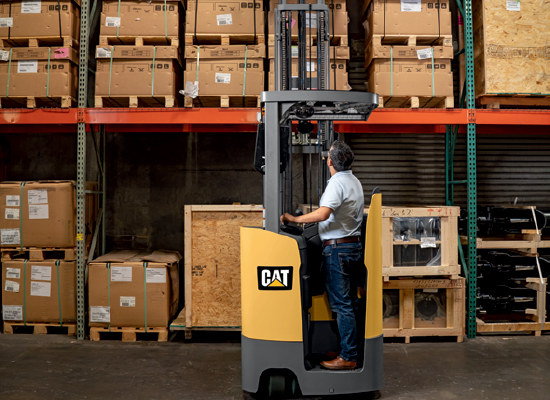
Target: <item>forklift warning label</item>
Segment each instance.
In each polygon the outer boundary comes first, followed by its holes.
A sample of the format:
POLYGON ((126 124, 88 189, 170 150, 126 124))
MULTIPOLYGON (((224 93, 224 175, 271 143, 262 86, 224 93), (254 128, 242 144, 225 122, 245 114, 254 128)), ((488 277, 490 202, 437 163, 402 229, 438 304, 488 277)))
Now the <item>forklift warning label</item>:
POLYGON ((283 267, 266 267, 258 266, 258 290, 291 290, 292 288, 293 266, 283 267))

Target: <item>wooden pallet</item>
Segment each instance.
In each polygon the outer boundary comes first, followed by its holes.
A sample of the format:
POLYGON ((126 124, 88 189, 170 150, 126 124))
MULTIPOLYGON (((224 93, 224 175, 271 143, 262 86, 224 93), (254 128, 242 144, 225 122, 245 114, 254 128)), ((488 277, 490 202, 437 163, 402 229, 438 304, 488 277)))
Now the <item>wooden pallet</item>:
POLYGON ((257 45, 265 44, 265 36, 259 34, 255 36, 251 34, 244 35, 240 34, 199 34, 195 35, 190 33, 185 35, 185 45, 202 45, 204 44, 223 45, 223 46, 240 44, 257 45))
POLYGON ((76 323, 63 323, 63 326, 59 323, 29 323, 4 321, 4 334, 27 333, 32 327, 34 335, 39 335, 51 333, 57 333, 58 330, 66 328, 68 336, 76 336, 76 323))
POLYGON ((251 107, 260 108, 260 96, 241 96, 221 95, 219 96, 199 96, 194 99, 186 96, 185 99, 184 107, 217 107, 226 108, 230 107, 234 108, 245 107, 249 108, 251 107))
POLYGON ((389 97, 379 96, 379 108, 409 108, 413 109, 424 108, 445 108, 450 109, 454 108, 454 97, 450 96, 446 97, 419 97, 415 96, 409 97, 389 97))
POLYGON ((90 327, 90 340, 95 341, 100 341, 102 335, 115 335, 120 334, 123 342, 137 342, 137 334, 154 334, 158 335, 158 342, 166 342, 168 339, 168 329, 165 327, 157 327, 147 328, 147 333, 144 327, 110 327, 90 327))
POLYGON ((95 96, 95 108, 112 107, 128 107, 132 108, 143 107, 153 107, 172 108, 178 105, 175 96, 154 96, 156 97, 147 96, 95 96))
POLYGON ((440 36, 432 35, 423 36, 409 35, 372 35, 371 41, 374 46, 391 45, 421 46, 439 46, 452 47, 452 35, 444 35, 440 36))
POLYGON ((179 38, 170 36, 166 37, 162 36, 145 37, 125 36, 100 36, 99 44, 100 46, 117 45, 129 45, 136 46, 153 45, 157 45, 172 46, 179 47, 179 38))
POLYGON ((79 43, 76 39, 69 36, 62 37, 56 36, 50 36, 52 37, 32 38, 22 38, 10 39, 4 38, 0 39, 0 48, 21 47, 54 47, 52 46, 69 47, 78 48, 79 43))
POLYGON ((0 97, 0 108, 27 108, 31 109, 43 107, 46 108, 69 108, 72 106, 76 106, 76 99, 70 96, 56 96, 46 97, 24 96, 11 96, 9 97, 0 97))
POLYGON ((550 323, 546 318, 546 289, 547 283, 545 278, 543 282, 538 278, 527 278, 527 282, 525 286, 537 292, 537 309, 527 309, 525 312, 525 318, 529 321, 517 322, 492 322, 484 321, 480 318, 477 318, 477 333, 516 332, 523 332, 534 333, 535 336, 541 336, 542 332, 550 330, 550 323))
POLYGON ((384 337, 403 337, 406 343, 410 343, 410 337, 420 337, 441 336, 456 337, 457 342, 463 342, 465 322, 465 278, 456 279, 401 279, 384 282, 383 290, 399 289, 399 309, 397 317, 385 318, 383 324, 384 337), (422 290, 445 290, 445 311, 444 315, 439 314, 431 320, 427 320, 417 317, 415 310, 415 292, 422 290))
POLYGON ((516 94, 518 95, 508 96, 484 95, 477 97, 476 101, 479 106, 489 109, 512 108, 518 107, 525 108, 550 108, 550 95, 541 96, 522 94, 516 94))
POLYGON ((241 326, 192 326, 190 327, 186 326, 186 311, 185 306, 181 311, 176 319, 174 319, 170 325, 170 331, 184 331, 185 339, 192 339, 192 335, 193 331, 240 331, 242 330, 241 326))
POLYGON ((15 260, 19 259, 24 260, 41 261, 49 259, 58 259, 68 261, 76 260, 76 248, 53 248, 27 247, 23 247, 23 249, 19 248, 0 248, 2 262, 15 260))
MULTIPOLYGON (((330 46, 348 46, 348 35, 336 35, 331 37, 330 46)), ((268 34, 268 46, 274 46, 276 42, 274 34, 268 34)), ((294 45, 298 44, 298 35, 292 35, 292 44, 294 45)), ((317 44, 317 34, 312 35, 312 46, 317 44)), ((309 36, 308 38, 308 44, 309 42, 309 36)))

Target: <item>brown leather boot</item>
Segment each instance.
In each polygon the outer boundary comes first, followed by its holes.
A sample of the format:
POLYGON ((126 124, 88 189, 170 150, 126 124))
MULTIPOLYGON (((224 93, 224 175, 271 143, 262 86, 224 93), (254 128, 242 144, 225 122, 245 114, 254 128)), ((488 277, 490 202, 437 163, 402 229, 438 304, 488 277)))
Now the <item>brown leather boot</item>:
POLYGON ((357 364, 357 362, 353 361, 346 361, 341 358, 338 355, 338 357, 330 361, 325 361, 321 362, 321 365, 325 368, 332 370, 351 370, 356 368, 357 364))

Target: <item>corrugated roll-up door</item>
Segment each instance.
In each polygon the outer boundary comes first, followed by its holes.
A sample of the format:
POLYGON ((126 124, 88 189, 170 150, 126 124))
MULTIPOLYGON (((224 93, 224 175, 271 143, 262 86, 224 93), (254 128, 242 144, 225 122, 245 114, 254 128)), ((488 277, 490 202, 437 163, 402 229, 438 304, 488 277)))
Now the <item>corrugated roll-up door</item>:
MULTIPOLYGON (((348 140, 355 153, 354 173, 363 184, 365 193, 370 193, 375 186, 380 186, 385 205, 443 205, 445 201, 445 161, 444 134, 348 134, 348 140)), ((541 208, 550 208, 550 136, 477 135, 478 205, 499 205, 512 204, 517 200, 517 205, 534 205, 541 208)), ((459 135, 455 157, 455 180, 466 180, 466 154, 465 135, 459 135)), ((466 185, 455 185, 455 204, 464 206, 466 202, 466 185)))

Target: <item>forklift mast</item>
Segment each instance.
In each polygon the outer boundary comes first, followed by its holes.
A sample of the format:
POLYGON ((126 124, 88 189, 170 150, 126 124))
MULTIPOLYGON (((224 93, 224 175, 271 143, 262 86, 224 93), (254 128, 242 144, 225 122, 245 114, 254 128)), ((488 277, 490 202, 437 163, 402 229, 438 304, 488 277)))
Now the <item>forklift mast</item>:
POLYGON ((300 0, 299 4, 287 4, 285 0, 281 0, 274 12, 275 16, 275 91, 263 92, 261 96, 264 112, 261 128, 264 132, 263 158, 258 158, 265 164, 261 166, 264 173, 264 191, 265 229, 276 233, 280 231, 279 217, 285 212, 292 212, 292 184, 287 185, 285 178, 292 177, 292 147, 297 137, 301 137, 301 143, 315 144, 306 151, 317 152, 322 169, 319 181, 319 196, 324 189, 328 174, 325 160, 330 146, 336 137, 333 121, 366 121, 378 104, 378 95, 372 93, 330 90, 330 59, 329 55, 330 35, 330 15, 328 7, 323 0, 318 0, 316 4, 305 4, 305 0, 300 0), (298 77, 292 76, 292 59, 297 59, 298 77), (281 132, 290 132, 287 142, 281 143, 281 132), (287 164, 282 158, 281 153, 290 153, 287 164), (312 78, 312 70, 317 70, 317 79, 312 78), (293 134, 293 122, 297 130, 293 134), (317 55, 312 60, 312 54, 317 55), (297 42, 295 32, 297 28, 297 42), (311 33, 316 29, 316 34, 311 33))

